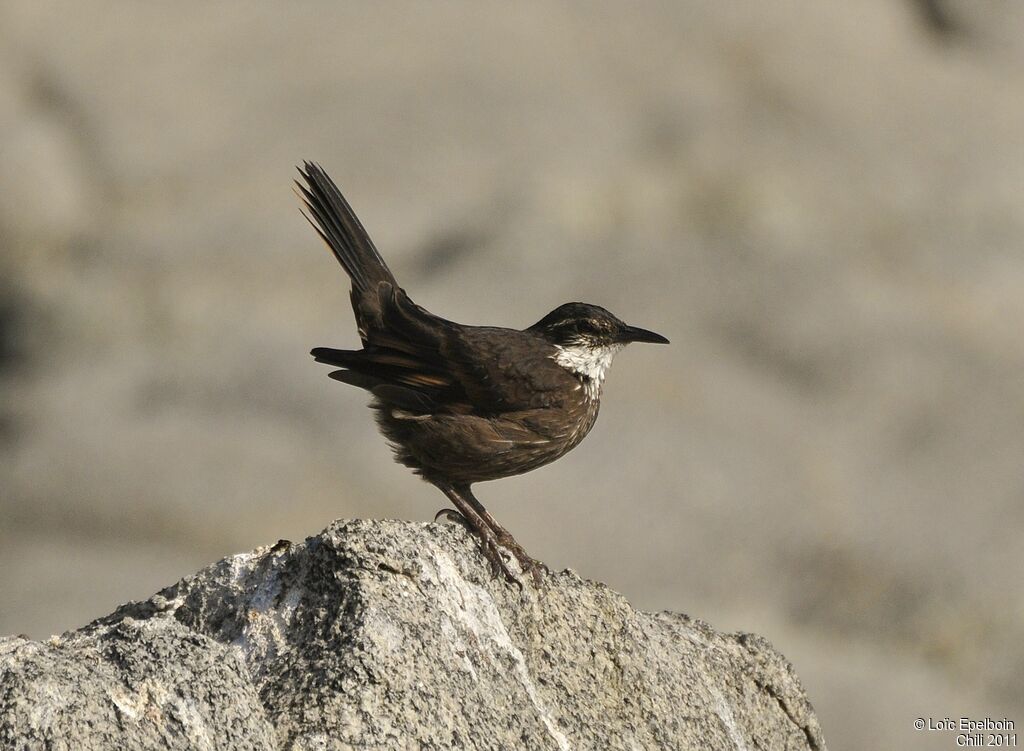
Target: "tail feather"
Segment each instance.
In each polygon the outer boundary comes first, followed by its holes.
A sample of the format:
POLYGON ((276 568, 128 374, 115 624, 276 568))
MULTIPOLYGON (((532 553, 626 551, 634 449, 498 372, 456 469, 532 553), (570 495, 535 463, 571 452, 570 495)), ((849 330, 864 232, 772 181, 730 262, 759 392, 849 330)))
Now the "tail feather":
POLYGON ((319 165, 306 161, 298 171, 307 184, 295 183, 310 214, 302 213, 331 250, 351 278, 355 290, 362 297, 368 294, 375 297, 378 285, 382 282, 387 282, 397 289, 397 282, 349 204, 335 184, 319 165))
POLYGON ((390 383, 430 391, 443 390, 452 386, 452 380, 449 375, 405 355, 384 349, 344 350, 322 347, 316 347, 311 352, 316 362, 328 364, 345 370, 332 372, 330 377, 365 388, 367 379, 360 377, 357 384, 345 374, 350 371, 372 377, 379 383, 390 383))

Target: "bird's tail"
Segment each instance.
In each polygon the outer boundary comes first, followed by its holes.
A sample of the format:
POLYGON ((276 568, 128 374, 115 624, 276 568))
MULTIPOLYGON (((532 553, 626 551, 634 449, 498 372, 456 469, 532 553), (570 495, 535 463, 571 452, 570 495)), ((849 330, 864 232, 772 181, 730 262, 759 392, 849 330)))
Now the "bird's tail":
POLYGON ((335 184, 319 165, 306 161, 299 171, 306 184, 296 183, 309 214, 302 213, 325 242, 351 278, 353 285, 353 305, 358 307, 358 300, 376 300, 378 288, 381 282, 387 282, 394 288, 398 288, 397 282, 350 206, 335 184))

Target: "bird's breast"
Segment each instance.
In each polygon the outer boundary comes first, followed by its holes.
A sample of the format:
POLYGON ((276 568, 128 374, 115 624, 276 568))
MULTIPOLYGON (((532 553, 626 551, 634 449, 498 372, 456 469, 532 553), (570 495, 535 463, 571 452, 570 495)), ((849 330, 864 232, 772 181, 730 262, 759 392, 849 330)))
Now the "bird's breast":
POLYGON ((600 403, 599 395, 600 389, 599 385, 595 388, 587 384, 584 378, 571 395, 563 399, 559 407, 547 411, 543 419, 548 423, 545 430, 559 446, 559 456, 574 448, 591 430, 597 419, 600 403))

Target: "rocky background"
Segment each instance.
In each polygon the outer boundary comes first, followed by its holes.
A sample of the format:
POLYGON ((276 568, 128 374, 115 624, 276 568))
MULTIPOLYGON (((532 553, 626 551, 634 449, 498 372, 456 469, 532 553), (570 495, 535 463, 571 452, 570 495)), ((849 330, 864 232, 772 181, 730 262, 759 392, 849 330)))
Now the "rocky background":
POLYGON ((608 583, 640 608, 682 610, 725 630, 758 631, 794 662, 833 748, 952 748, 953 736, 914 732, 916 717, 1006 716, 1024 723, 1024 337, 1024 5, 1010 0, 710 2, 345 5, 142 4, 9 0, 0 12, 0 633, 42 636, 78 626, 229 553, 315 532, 337 517, 431 518, 444 498, 392 463, 358 392, 330 381, 306 354, 311 346, 355 344, 344 275, 299 215, 289 184, 301 159, 319 160, 343 187, 398 277, 424 307, 457 320, 525 327, 564 300, 587 299, 670 337, 671 347, 631 347, 617 359, 594 434, 564 461, 524 477, 478 487, 480 497, 537 558, 608 583))
POLYGON ((790 664, 759 635, 723 634, 684 614, 635 612, 620 594, 569 572, 551 573, 539 585, 512 586, 494 575, 471 534, 461 527, 396 521, 338 521, 299 544, 285 541, 227 557, 144 601, 131 603, 83 628, 44 642, 0 636, 0 744, 6 749, 242 751, 352 751, 356 749, 495 749, 634 751, 641 748, 704 751, 745 748, 827 751, 818 721, 790 664))

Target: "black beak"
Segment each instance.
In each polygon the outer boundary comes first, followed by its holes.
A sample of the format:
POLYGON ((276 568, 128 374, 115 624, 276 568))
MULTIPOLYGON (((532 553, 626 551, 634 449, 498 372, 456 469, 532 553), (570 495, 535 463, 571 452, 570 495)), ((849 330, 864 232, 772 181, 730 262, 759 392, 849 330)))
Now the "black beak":
POLYGON ((630 326, 626 326, 619 337, 621 342, 640 342, 649 343, 668 344, 669 340, 663 336, 651 331, 637 327, 630 326))

